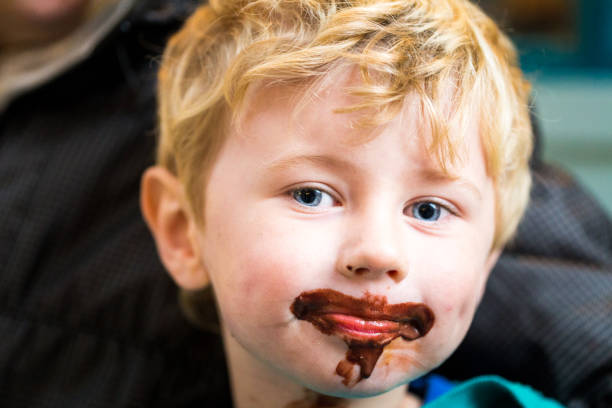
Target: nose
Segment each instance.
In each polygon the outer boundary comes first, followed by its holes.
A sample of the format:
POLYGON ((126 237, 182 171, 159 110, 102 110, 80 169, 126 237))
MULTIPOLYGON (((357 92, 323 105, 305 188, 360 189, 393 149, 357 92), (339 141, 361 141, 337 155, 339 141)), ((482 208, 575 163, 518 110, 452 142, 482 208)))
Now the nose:
POLYGON ((388 214, 377 213, 369 217, 354 217, 349 221, 350 225, 345 228, 345 238, 337 260, 336 270, 343 275, 350 278, 378 279, 387 277, 398 283, 406 277, 408 266, 402 252, 402 246, 399 231, 403 224, 401 219, 388 214))

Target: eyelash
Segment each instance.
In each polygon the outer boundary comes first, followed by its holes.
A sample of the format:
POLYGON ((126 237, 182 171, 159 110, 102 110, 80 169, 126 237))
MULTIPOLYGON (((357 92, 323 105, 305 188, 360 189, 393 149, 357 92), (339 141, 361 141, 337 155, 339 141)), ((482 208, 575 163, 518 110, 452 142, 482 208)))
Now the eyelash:
POLYGON ((405 215, 418 221, 418 222, 430 224, 437 222, 449 215, 457 215, 458 211, 453 207, 449 204, 440 202, 439 200, 431 199, 421 199, 412 203, 405 207, 404 211, 404 215, 405 215), (428 220, 417 217, 414 213, 418 205, 422 204, 432 204, 436 206, 438 213, 438 217, 434 220, 428 220), (447 212, 446 216, 445 217, 444 212, 447 212))
POLYGON ((318 186, 304 185, 290 189, 287 193, 288 196, 302 208, 307 208, 314 209, 319 208, 319 205, 323 199, 323 194, 333 201, 330 206, 321 207, 326 208, 337 206, 339 202, 332 193, 318 186), (319 200, 316 205, 311 206, 307 204, 299 202, 297 197, 300 192, 305 192, 303 191, 309 190, 319 192, 317 197, 319 200))
MULTIPOLYGON (((302 208, 307 208, 314 209, 318 208, 322 198, 320 197, 322 194, 328 196, 333 202, 333 204, 322 208, 327 208, 337 206, 339 202, 332 193, 329 192, 325 189, 318 186, 306 185, 295 187, 287 191, 287 195, 302 208), (299 202, 296 196, 300 191, 304 191, 306 190, 311 190, 319 192, 319 202, 315 205, 311 206, 299 202)), ((431 203, 438 207, 440 212, 446 212, 451 215, 458 215, 458 210, 451 205, 445 202, 440 202, 440 200, 426 198, 414 202, 406 206, 403 212, 408 217, 413 218, 420 222, 427 223, 432 223, 431 221, 423 220, 416 217, 413 212, 417 205, 431 203)), ((443 216, 442 214, 432 222, 436 222, 443 216)))

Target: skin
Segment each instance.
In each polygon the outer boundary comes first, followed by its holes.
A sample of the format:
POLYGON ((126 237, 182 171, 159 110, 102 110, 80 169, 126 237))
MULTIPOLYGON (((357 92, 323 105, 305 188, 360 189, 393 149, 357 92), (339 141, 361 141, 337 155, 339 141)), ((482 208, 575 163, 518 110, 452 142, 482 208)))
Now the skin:
POLYGON ((461 162, 454 167, 455 179, 441 176, 437 163, 425 152, 428 133, 414 96, 409 96, 401 114, 386 125, 371 130, 353 125, 359 114, 337 114, 332 110, 355 103, 342 89, 358 80, 344 74, 295 112, 296 88, 268 86, 254 93, 239 127, 234 125, 213 167, 205 189, 204 228, 197 226, 186 202, 184 191, 175 177, 159 166, 148 170, 143 179, 142 200, 143 213, 156 239, 161 258, 178 285, 195 289, 212 282, 221 314, 235 402, 238 407, 282 407, 305 396, 304 389, 347 399, 348 406, 410 406, 402 386, 439 365, 455 350, 468 329, 488 275, 499 254, 490 250, 494 232, 494 187, 486 171, 477 127, 467 129, 461 162), (425 336, 411 342, 398 337, 386 346, 370 377, 348 388, 335 370, 348 348, 339 336, 326 335, 306 321, 295 318, 289 306, 304 291, 331 288, 358 299, 366 294, 385 297, 390 304, 409 302, 425 303, 435 314, 435 324, 425 336), (440 206, 440 218, 420 219, 414 211, 430 201, 440 206), (322 201, 315 206, 303 205, 295 191, 320 190, 322 201))
POLYGON ((9 49, 14 48, 34 47, 52 42, 68 34, 81 22, 87 8, 93 0, 3 0, 0 4, 0 47, 9 49))

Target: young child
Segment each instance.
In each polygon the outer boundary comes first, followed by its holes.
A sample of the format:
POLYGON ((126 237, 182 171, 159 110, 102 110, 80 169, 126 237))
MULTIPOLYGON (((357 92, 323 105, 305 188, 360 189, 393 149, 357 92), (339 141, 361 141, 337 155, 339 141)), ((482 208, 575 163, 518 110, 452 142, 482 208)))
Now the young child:
MULTIPOLYGON (((159 75, 160 129, 158 164, 143 176, 142 207, 164 264, 180 288, 191 291, 212 285, 219 308, 235 407, 309 407, 313 406, 406 407, 415 402, 402 386, 436 368, 456 349, 468 329, 489 274, 504 244, 510 239, 525 208, 530 186, 528 163, 532 145, 527 103, 529 87, 517 66, 515 49, 494 23, 475 6, 464 0, 413 1, 359 0, 227 0, 201 7, 167 46, 159 75)), ((470 406, 501 406, 502 394, 519 406, 558 406, 528 389, 496 379, 482 379, 459 387, 430 405, 458 407, 476 397, 470 406)))

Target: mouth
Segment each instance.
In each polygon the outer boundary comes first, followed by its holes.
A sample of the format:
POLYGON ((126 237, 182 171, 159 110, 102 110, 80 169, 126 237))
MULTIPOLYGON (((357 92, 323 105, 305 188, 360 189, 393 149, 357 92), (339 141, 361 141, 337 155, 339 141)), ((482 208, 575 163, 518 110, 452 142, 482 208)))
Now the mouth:
POLYGON ((331 327, 333 333, 347 340, 360 343, 387 343, 399 335, 405 338, 415 338, 419 337, 419 331, 415 329, 413 324, 407 323, 402 323, 390 320, 368 320, 358 316, 334 313, 320 315, 320 319, 325 321, 325 325, 331 327))
POLYGON ((368 294, 361 298, 356 298, 331 289, 320 289, 303 293, 295 299, 291 307, 292 313, 299 319, 308 321, 325 334, 340 336, 348 343, 364 346, 382 346, 400 336, 406 340, 415 340, 426 335, 433 325, 435 315, 425 304, 408 302, 396 304, 388 304, 385 297, 368 294))
POLYGON ((410 342, 426 335, 433 326, 435 318, 430 308, 424 304, 410 302, 388 305, 386 297, 367 293, 361 298, 356 298, 331 289, 318 289, 301 293, 291 305, 290 310, 298 319, 308 321, 324 334, 337 336, 343 339, 349 348, 346 354, 346 359, 339 362, 335 373, 344 378, 342 383, 349 388, 365 378, 369 378, 385 346, 398 337, 410 342), (352 373, 353 365, 359 365, 359 375, 355 379, 352 373))

